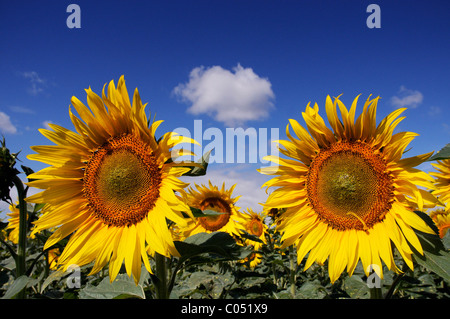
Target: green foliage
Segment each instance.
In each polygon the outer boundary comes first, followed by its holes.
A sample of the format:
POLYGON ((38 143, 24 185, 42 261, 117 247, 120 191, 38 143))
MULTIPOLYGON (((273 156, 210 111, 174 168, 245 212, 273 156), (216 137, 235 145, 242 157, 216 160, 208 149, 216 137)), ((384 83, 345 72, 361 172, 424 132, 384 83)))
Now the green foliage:
MULTIPOLYGON (((92 268, 93 263, 79 267, 79 285, 72 285, 73 273, 50 269, 49 250, 56 249, 62 251, 68 241, 67 237, 46 250, 42 250, 51 232, 47 230, 30 237, 32 222, 39 217, 44 204, 22 205, 25 218, 22 228, 26 234, 26 254, 22 264, 18 262, 20 249, 8 239, 11 230, 6 230, 7 222, 0 222, 0 296, 4 299, 23 297, 39 299, 146 299, 161 296, 160 288, 164 283, 165 296, 173 298, 236 299, 258 299, 262 298, 283 299, 336 299, 341 298, 368 299, 373 293, 368 285, 368 278, 359 263, 351 277, 344 273, 332 285, 328 275, 327 262, 323 265, 314 264, 303 272, 305 259, 298 266, 296 252, 293 247, 280 249, 280 235, 271 227, 266 235, 267 243, 257 252, 262 261, 251 269, 247 259, 255 255, 251 247, 239 245, 245 240, 261 241, 260 239, 244 232, 239 239, 222 232, 196 234, 183 241, 174 241, 180 257, 165 258, 159 255, 149 259, 155 274, 149 274, 143 265, 140 280, 137 284, 129 277, 123 267, 112 283, 106 267, 95 275, 88 275, 92 268)), ((427 234, 416 231, 424 252, 420 253, 410 246, 414 253, 414 270, 410 270, 394 249, 394 261, 403 271, 397 275, 384 266, 381 293, 383 297, 398 299, 435 298, 449 298, 450 268, 450 233, 441 240, 436 234, 427 234)), ((2 178, 19 173, 12 170, 17 155, 6 152, 3 140, 2 159, 8 159, 0 164, 0 169, 8 168, 2 178)), ((196 176, 205 175, 210 153, 208 153, 185 175, 196 176)), ((195 218, 219 214, 215 211, 190 208, 195 218)), ((434 156, 434 160, 450 158, 450 143, 434 156)), ((437 229, 428 215, 421 212, 416 213, 437 233, 437 229)), ((8 184, 1 198, 10 200, 8 184)), ((28 175, 32 173, 32 169, 22 166, 23 171, 28 175)))
MULTIPOLYGON (((183 242, 174 242, 181 256, 166 259, 170 289, 170 298, 239 299, 259 299, 263 298, 278 299, 335 299, 340 298, 367 299, 370 295, 370 290, 367 285, 367 277, 359 263, 351 277, 344 273, 335 283, 331 284, 328 276, 327 263, 322 266, 314 264, 307 270, 303 272, 304 260, 300 265, 292 267, 292 260, 296 260, 295 249, 279 249, 279 234, 269 228, 268 244, 263 246, 260 252, 262 261, 253 270, 241 260, 251 254, 250 248, 238 245, 233 237, 221 232, 196 234, 183 242)), ((142 267, 140 282, 136 285, 133 279, 128 276, 123 268, 115 280, 110 282, 107 268, 94 275, 87 275, 92 268, 92 264, 81 267, 81 286, 73 288, 68 285, 71 273, 49 269, 46 251, 41 251, 48 234, 44 232, 33 238, 28 240, 27 265, 27 275, 16 279, 14 275, 15 263, 7 249, 0 249, 0 296, 5 299, 13 298, 25 287, 28 298, 61 299, 151 299, 156 297, 152 276, 142 267)), ((413 272, 404 266, 404 273, 397 274, 383 267, 382 291, 383 295, 396 299, 427 298, 450 298, 448 271, 449 269, 448 236, 442 241, 433 236, 417 233, 426 251, 422 258, 415 254, 416 265, 413 272)), ((395 262, 400 268, 404 264, 400 257, 395 254, 395 262)), ((29 206, 28 211, 30 215, 36 214, 36 206, 29 206)), ((155 262, 151 259, 151 267, 155 270, 155 262)), ((57 246, 62 249, 66 241, 57 246)))
POLYGON ((183 174, 183 176, 201 176, 206 174, 207 169, 211 152, 213 150, 210 150, 202 156, 202 158, 195 164, 199 164, 197 166, 193 166, 189 167, 192 168, 188 172, 183 174))
POLYGON ((428 159, 428 161, 434 161, 448 159, 450 158, 450 143, 445 146, 438 152, 428 159))

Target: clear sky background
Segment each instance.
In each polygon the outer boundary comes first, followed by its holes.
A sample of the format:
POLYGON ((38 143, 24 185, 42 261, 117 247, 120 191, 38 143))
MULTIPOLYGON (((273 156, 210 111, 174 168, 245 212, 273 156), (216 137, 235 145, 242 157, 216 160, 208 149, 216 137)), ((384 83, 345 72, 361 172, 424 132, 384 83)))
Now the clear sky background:
MULTIPOLYGON (((309 101, 318 102, 323 118, 325 97, 342 95, 341 100, 348 106, 359 93, 361 103, 371 94, 381 97, 378 107, 378 121, 397 108, 407 106, 406 118, 395 131, 414 131, 421 135, 411 143, 411 156, 441 149, 450 139, 450 105, 448 99, 450 84, 450 1, 372 1, 350 0, 316 1, 308 0, 286 1, 78 1, 47 0, 43 1, 0 1, 0 130, 12 152, 21 150, 21 163, 38 171, 46 165, 26 159, 32 145, 47 145, 51 143, 37 131, 51 122, 73 129, 67 112, 73 94, 85 103, 88 86, 100 95, 103 85, 124 75, 130 95, 137 86, 144 103, 148 101, 148 109, 165 121, 158 130, 159 134, 182 127, 194 132, 194 120, 202 120, 203 129, 216 128, 225 134, 226 127, 266 129, 277 128, 281 139, 285 138, 285 128, 290 117, 302 122, 301 113, 309 101), (377 3, 381 10, 381 28, 369 29, 366 24, 367 5, 377 3), (72 2, 81 7, 81 28, 67 28, 66 21, 70 14, 65 11, 72 2)), ((237 206, 261 210, 258 204, 267 198, 260 186, 269 178, 255 171, 262 163, 247 163, 212 163, 205 178, 188 179, 193 182, 203 183, 209 179, 215 184, 226 182, 226 188, 238 183, 234 195, 242 195, 237 206)), ((420 167, 429 171, 432 165, 425 163, 420 167)), ((212 141, 203 140, 203 147, 212 141)))

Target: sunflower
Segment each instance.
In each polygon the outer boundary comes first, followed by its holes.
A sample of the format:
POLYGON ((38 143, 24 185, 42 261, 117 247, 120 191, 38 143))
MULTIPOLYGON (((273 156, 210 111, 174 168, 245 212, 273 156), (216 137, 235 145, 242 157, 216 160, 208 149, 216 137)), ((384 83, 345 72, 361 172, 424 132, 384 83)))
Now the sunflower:
POLYGON ((246 221, 244 223, 245 230, 251 235, 253 235, 260 239, 262 242, 253 241, 247 240, 247 244, 253 245, 254 250, 259 250, 263 244, 267 244, 266 238, 265 236, 269 227, 263 222, 265 217, 263 214, 259 214, 255 212, 251 209, 247 207, 247 212, 242 214, 246 221))
POLYGON ((450 227, 450 209, 438 209, 436 210, 431 212, 430 215, 434 223, 438 229, 440 238, 443 238, 446 234, 448 230, 450 227))
POLYGON ((305 270, 315 262, 322 265, 329 257, 328 266, 331 283, 335 281, 346 267, 350 277, 360 258, 365 272, 369 275, 370 265, 378 265, 378 276, 382 277, 381 259, 389 269, 399 270, 393 261, 392 242, 409 267, 413 268, 411 244, 418 252, 423 253, 421 245, 413 229, 428 233, 434 233, 419 216, 412 211, 416 208, 434 207, 436 200, 430 193, 418 187, 432 189, 432 177, 414 168, 428 158, 432 153, 401 159, 404 150, 417 134, 410 132, 393 133, 394 129, 405 117, 397 118, 406 108, 397 109, 376 125, 376 111, 379 97, 366 100, 362 113, 355 121, 355 114, 358 96, 349 111, 338 97, 333 100, 328 96, 326 100, 326 113, 332 129, 329 129, 320 115, 318 105, 308 106, 302 114, 309 132, 295 120, 288 120, 298 138, 291 136, 288 124, 286 131, 289 140, 277 141, 284 147, 279 149, 288 159, 272 156, 264 157, 277 165, 260 169, 263 174, 278 175, 265 183, 262 187, 279 187, 269 195, 264 209, 282 207, 286 208, 280 220, 279 230, 283 232, 283 248, 296 244, 299 264, 309 251, 305 266, 305 270), (342 120, 338 118, 337 107, 339 108, 342 120))
MULTIPOLYGON (((14 244, 18 244, 19 237, 20 217, 19 203, 17 201, 16 205, 10 205, 9 207, 10 213, 7 214, 8 218, 8 226, 4 229, 11 229, 7 238, 14 244)), ((35 237, 34 233, 33 233, 28 236, 32 239, 36 238, 35 237)))
POLYGON ((146 246, 163 256, 178 255, 166 223, 166 218, 182 225, 186 223, 182 211, 190 213, 189 209, 174 192, 182 192, 187 185, 177 178, 190 169, 173 159, 187 154, 181 150, 169 151, 179 143, 195 143, 190 138, 182 137, 172 132, 165 133, 158 141, 154 133, 162 121, 148 122, 144 106, 136 88, 131 103, 123 75, 116 86, 111 80, 105 93, 105 83, 101 98, 90 89, 86 89, 89 108, 74 96, 71 101, 79 116, 75 116, 69 106, 69 113, 76 132, 54 124, 50 124, 51 130, 40 129, 41 133, 57 145, 31 147, 37 154, 28 155, 29 160, 35 160, 51 165, 28 177, 36 180, 26 185, 45 190, 27 198, 27 202, 44 203, 43 214, 37 222, 35 232, 45 229, 58 227, 44 245, 45 250, 67 236, 72 235, 57 261, 64 272, 71 264, 84 265, 96 260, 90 275, 98 272, 109 262, 109 280, 114 281, 124 261, 127 274, 138 282, 142 263, 151 271, 146 246))
POLYGON ((240 261, 240 263, 247 267, 251 269, 253 269, 259 264, 262 262, 262 257, 261 252, 257 251, 253 251, 249 256, 240 261))
POLYGON ((5 229, 11 229, 8 236, 8 240, 9 240, 15 244, 18 244, 19 234, 20 216, 20 212, 19 208, 15 205, 10 205, 9 207, 10 213, 7 214, 8 218, 9 217, 8 221, 8 225, 5 229))
POLYGON ((438 161, 438 164, 432 164, 439 172, 431 172, 430 175, 436 177, 435 182, 435 189, 433 194, 438 197, 441 202, 450 207, 450 159, 445 159, 447 160, 438 161))
POLYGON ((195 184, 196 190, 191 187, 185 193, 185 202, 190 206, 198 209, 214 211, 218 213, 204 217, 199 217, 193 220, 189 220, 186 227, 180 227, 183 239, 195 234, 203 232, 211 233, 217 231, 226 232, 233 236, 240 236, 243 226, 244 220, 239 210, 241 208, 234 206, 240 196, 232 198, 232 194, 236 184, 226 191, 224 182, 221 189, 209 182, 209 186, 195 184))
POLYGON ((55 249, 50 249, 48 252, 48 259, 49 269, 54 270, 56 270, 58 267, 58 260, 61 253, 59 248, 53 248, 55 249))

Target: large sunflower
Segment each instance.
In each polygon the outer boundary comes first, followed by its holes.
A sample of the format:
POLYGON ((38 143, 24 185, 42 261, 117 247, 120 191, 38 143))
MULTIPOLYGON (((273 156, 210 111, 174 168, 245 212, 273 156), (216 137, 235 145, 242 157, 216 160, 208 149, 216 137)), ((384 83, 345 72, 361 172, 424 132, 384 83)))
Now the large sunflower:
POLYGON ((31 147, 37 154, 28 155, 29 159, 52 165, 28 177, 36 180, 27 185, 45 190, 26 199, 30 202, 47 203, 43 209, 43 215, 36 223, 35 232, 49 228, 58 227, 46 243, 45 250, 67 236, 72 235, 58 261, 64 272, 71 264, 84 265, 96 260, 90 274, 98 272, 109 262, 109 273, 111 281, 115 278, 124 262, 127 273, 138 282, 142 263, 151 271, 146 248, 151 245, 152 250, 164 256, 178 255, 166 223, 166 218, 183 225, 185 220, 181 211, 190 212, 189 208, 175 195, 174 191, 182 192, 187 185, 177 178, 190 169, 172 161, 177 154, 170 149, 180 143, 194 141, 171 132, 163 135, 159 141, 155 138, 155 131, 162 121, 157 121, 149 124, 137 88, 131 101, 122 75, 116 88, 113 81, 109 83, 106 96, 104 86, 101 98, 90 89, 86 89, 89 108, 74 96, 71 101, 79 116, 75 116, 69 107, 69 114, 77 132, 50 123, 51 130, 41 129, 41 133, 57 145, 31 147))
POLYGON ((244 228, 243 223, 245 221, 235 204, 240 196, 231 197, 236 184, 226 191, 224 182, 220 189, 209 181, 209 186, 195 184, 196 190, 191 187, 185 193, 185 202, 192 207, 203 210, 215 211, 220 214, 211 215, 204 217, 199 217, 193 220, 189 220, 186 227, 180 227, 180 231, 184 239, 195 234, 203 232, 210 233, 216 231, 226 232, 234 236, 240 236, 241 232, 244 228))
POLYGON ((333 100, 328 96, 326 100, 326 112, 332 131, 328 128, 320 115, 317 104, 312 107, 308 104, 303 116, 309 132, 294 120, 288 120, 298 138, 291 136, 288 125, 286 131, 289 140, 278 141, 283 147, 280 152, 291 159, 269 156, 265 158, 279 165, 260 169, 261 173, 278 176, 266 182, 262 187, 279 187, 270 194, 265 205, 266 209, 281 207, 287 208, 280 219, 279 230, 283 232, 283 248, 296 243, 299 264, 309 251, 305 269, 315 262, 322 264, 329 258, 328 266, 331 283, 335 281, 346 267, 351 276, 360 258, 365 272, 369 274, 370 265, 378 265, 374 268, 382 279, 381 260, 390 268, 399 271, 394 262, 391 244, 394 244, 409 267, 413 268, 411 244, 418 252, 424 253, 413 228, 428 233, 434 232, 413 212, 413 208, 433 207, 436 199, 427 192, 416 186, 432 189, 432 179, 429 175, 414 168, 428 158, 432 153, 401 159, 406 147, 418 135, 411 132, 392 133, 403 118, 397 118, 406 108, 393 111, 376 126, 376 113, 378 98, 366 101, 361 115, 354 121, 358 96, 353 102, 349 111, 337 97, 333 100), (338 106, 342 119, 337 116, 338 106))

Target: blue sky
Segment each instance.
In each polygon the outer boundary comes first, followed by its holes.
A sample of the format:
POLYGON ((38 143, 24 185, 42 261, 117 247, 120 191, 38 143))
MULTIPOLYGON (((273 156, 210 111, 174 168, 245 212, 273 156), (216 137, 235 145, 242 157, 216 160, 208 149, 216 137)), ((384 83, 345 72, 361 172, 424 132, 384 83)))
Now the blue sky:
MULTIPOLYGON (((448 102, 450 61, 450 4, 445 1, 365 1, 353 0, 319 1, 77 1, 5 1, 0 4, 0 129, 11 151, 21 150, 22 164, 37 170, 45 165, 25 159, 32 145, 50 144, 37 130, 51 122, 73 129, 68 114, 69 101, 73 95, 86 102, 85 88, 90 87, 100 95, 103 85, 124 75, 130 95, 137 86, 144 102, 148 102, 148 108, 165 122, 158 130, 159 135, 182 126, 193 132, 194 120, 202 120, 203 130, 213 127, 225 132, 227 127, 262 128, 279 128, 282 140, 289 117, 303 123, 301 113, 309 101, 318 102, 323 116, 326 95, 339 96, 347 106, 360 93, 362 102, 370 94, 382 96, 378 109, 378 121, 399 106, 407 106, 406 117, 396 131, 413 131, 421 134, 410 145, 412 155, 438 150, 450 141, 450 106, 448 102), (377 3, 381 10, 381 28, 369 29, 366 24, 367 5, 377 3), (69 15, 65 9, 73 2, 81 7, 81 28, 68 29, 66 22, 69 15)), ((211 164, 207 177, 218 185, 225 181, 228 187, 237 182, 236 195, 241 195, 240 206, 258 209, 257 202, 263 201, 265 195, 259 186, 268 178, 256 172, 261 163, 211 164)), ((430 169, 430 164, 423 164, 423 169, 430 169)), ((192 182, 205 182, 204 177, 192 182)))

